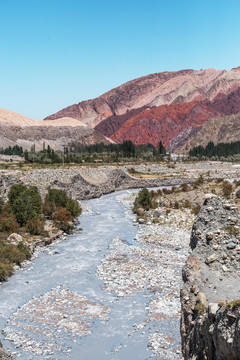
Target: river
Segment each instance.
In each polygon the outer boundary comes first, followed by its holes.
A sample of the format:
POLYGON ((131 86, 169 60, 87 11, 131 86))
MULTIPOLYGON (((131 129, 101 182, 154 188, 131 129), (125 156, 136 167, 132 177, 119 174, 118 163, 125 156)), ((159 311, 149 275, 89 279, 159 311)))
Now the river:
MULTIPOLYGON (((47 247, 38 257, 25 267, 16 272, 8 281, 1 284, 0 291, 0 327, 3 331, 1 338, 4 347, 10 351, 16 359, 44 359, 103 360, 114 359, 119 360, 180 359, 179 309, 179 300, 178 296, 182 265, 187 255, 185 249, 175 249, 176 238, 169 248, 146 244, 140 241, 147 225, 137 226, 131 213, 132 201, 130 197, 137 190, 129 190, 110 194, 83 202, 85 210, 80 218, 82 229, 67 237, 67 239, 47 247), (166 316, 161 316, 164 311, 166 316)), ((186 233, 169 232, 169 243, 172 236, 181 237, 181 243, 186 233)))

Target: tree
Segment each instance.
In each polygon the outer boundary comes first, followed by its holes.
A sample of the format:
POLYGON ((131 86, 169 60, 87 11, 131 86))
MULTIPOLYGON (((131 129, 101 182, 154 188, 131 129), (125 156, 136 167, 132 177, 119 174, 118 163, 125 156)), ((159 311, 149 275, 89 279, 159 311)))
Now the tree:
POLYGON ((158 147, 158 151, 160 155, 165 155, 166 153, 165 147, 163 146, 162 141, 160 141, 158 147))
POLYGON ((36 187, 28 188, 28 189, 24 186, 20 187, 20 186, 13 185, 14 189, 11 188, 10 193, 9 201, 11 208, 12 212, 16 218, 18 223, 22 226, 26 224, 28 220, 38 217, 42 211, 42 202, 41 197, 37 188, 36 187), (18 194, 14 199, 13 194, 18 194))
POLYGON ((57 189, 49 189, 48 194, 47 192, 46 199, 45 197, 46 202, 55 203, 56 207, 66 207, 67 201, 68 201, 68 197, 65 191, 64 191, 57 189))
POLYGON ((133 211, 136 212, 138 208, 142 207, 146 209, 146 210, 150 210, 149 209, 152 205, 151 195, 148 189, 144 188, 140 191, 139 191, 138 195, 135 200, 134 205, 133 211))
POLYGON ((11 186, 8 196, 10 207, 12 206, 15 201, 22 192, 26 191, 26 189, 27 189, 25 185, 19 184, 15 184, 11 186))

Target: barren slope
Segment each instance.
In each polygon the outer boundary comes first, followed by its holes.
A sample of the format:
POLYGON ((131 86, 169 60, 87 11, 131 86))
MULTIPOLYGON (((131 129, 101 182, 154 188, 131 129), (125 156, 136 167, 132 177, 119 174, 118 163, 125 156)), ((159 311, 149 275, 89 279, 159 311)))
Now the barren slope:
POLYGON ((216 144, 222 142, 226 143, 234 141, 240 141, 240 113, 228 116, 213 118, 206 122, 196 134, 196 135, 187 142, 181 147, 177 149, 177 152, 181 153, 189 151, 193 147, 200 145, 206 146, 210 140, 216 144))
POLYGON ((101 142, 110 143, 111 141, 97 131, 83 123, 72 118, 63 118, 52 121, 37 121, 11 111, 3 109, 0 109, 0 147, 5 148, 9 146, 19 145, 26 149, 30 149, 34 142, 36 150, 42 150, 44 141, 46 146, 49 145, 56 150, 63 150, 64 146, 77 142, 83 144, 88 145, 101 142))

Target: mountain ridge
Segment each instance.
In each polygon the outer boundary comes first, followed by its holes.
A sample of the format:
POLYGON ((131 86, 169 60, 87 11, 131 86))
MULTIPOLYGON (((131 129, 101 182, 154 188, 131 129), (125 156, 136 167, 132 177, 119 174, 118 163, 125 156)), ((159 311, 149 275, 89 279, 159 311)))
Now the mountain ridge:
POLYGON ((231 71, 210 69, 196 70, 189 69, 172 72, 167 72, 150 74, 130 81, 115 88, 105 93, 94 99, 82 101, 81 103, 71 105, 45 118, 44 120, 51 120, 66 116, 72 117, 78 120, 82 120, 88 125, 94 127, 104 120, 108 117, 114 115, 122 115, 130 110, 145 106, 152 107, 167 104, 207 99, 212 100, 220 93, 227 94, 240 86, 240 70, 229 70, 231 71))

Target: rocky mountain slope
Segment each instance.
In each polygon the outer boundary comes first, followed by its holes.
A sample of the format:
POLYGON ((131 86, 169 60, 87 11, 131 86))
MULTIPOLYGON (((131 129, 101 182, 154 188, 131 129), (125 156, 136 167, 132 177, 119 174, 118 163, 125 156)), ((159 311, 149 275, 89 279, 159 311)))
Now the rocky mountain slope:
POLYGON ((11 111, 3 109, 0 109, 0 147, 3 148, 10 146, 18 145, 29 150, 34 143, 37 151, 42 150, 44 141, 46 146, 49 145, 56 150, 63 150, 64 147, 73 142, 78 142, 87 145, 102 142, 106 144, 112 142, 97 131, 88 126, 82 122, 72 118, 62 118, 52 121, 37 121, 11 111))
POLYGON ((240 274, 239 270, 240 252, 240 238, 239 231, 240 217, 236 207, 216 196, 209 194, 193 226, 190 243, 192 251, 183 270, 183 278, 184 284, 181 291, 181 325, 182 347, 184 359, 200 360, 204 359, 213 360, 238 360, 240 351, 239 324, 239 317, 240 301, 239 288, 240 274))
POLYGON ((157 145, 161 141, 173 151, 187 141, 193 127, 198 127, 213 117, 235 114, 240 112, 240 69, 236 68, 229 71, 210 69, 197 71, 193 70, 185 70, 174 72, 166 72, 153 74, 130 81, 104 94, 97 98, 72 105, 48 117, 44 120, 51 120, 63 117, 70 117, 81 121, 93 127, 104 135, 117 142, 121 142, 125 140, 132 140, 135 144, 150 143, 157 145), (178 144, 178 135, 184 132, 180 138, 180 144, 178 144))
POLYGON ((193 130, 186 141, 185 141, 183 147, 178 140, 177 147, 178 145, 177 152, 182 153, 186 152, 190 149, 196 146, 201 145, 206 146, 210 140, 216 144, 221 142, 225 142, 229 143, 235 141, 239 141, 240 137, 240 113, 234 114, 229 116, 225 116, 211 119, 204 124, 200 127, 198 129, 194 134, 193 130))
POLYGON ((194 135, 198 132, 200 126, 214 117, 219 117, 240 112, 240 88, 239 88, 226 95, 220 93, 213 101, 205 100, 183 103, 167 105, 162 105, 157 107, 140 109, 140 111, 134 110, 136 114, 125 116, 117 116, 113 122, 111 118, 107 119, 95 127, 103 134, 108 134, 113 141, 120 142, 127 140, 132 140, 135 144, 147 143, 151 143, 156 146, 160 140, 166 145, 168 151, 173 152, 180 148, 194 135))

